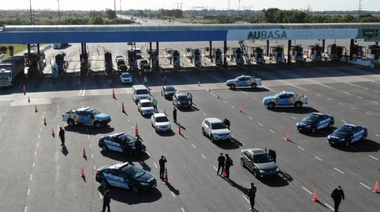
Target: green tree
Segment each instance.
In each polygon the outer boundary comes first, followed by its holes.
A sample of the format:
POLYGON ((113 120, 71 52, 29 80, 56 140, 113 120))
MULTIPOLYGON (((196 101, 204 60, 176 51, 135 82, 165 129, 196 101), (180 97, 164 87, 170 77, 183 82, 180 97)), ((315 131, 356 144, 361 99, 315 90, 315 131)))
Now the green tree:
POLYGON ((116 12, 115 11, 110 9, 106 9, 106 17, 110 19, 115 19, 116 17, 116 12))
POLYGON ((94 17, 91 17, 89 20, 88 24, 95 25, 100 25, 104 24, 103 18, 98 16, 94 17))

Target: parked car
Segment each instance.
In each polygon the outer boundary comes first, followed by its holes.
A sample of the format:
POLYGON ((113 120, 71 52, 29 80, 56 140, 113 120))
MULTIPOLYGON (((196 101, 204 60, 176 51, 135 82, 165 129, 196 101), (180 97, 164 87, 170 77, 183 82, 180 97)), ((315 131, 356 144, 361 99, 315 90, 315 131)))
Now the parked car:
POLYGON ((296 94, 293 92, 287 92, 283 91, 271 96, 267 96, 263 98, 263 103, 268 109, 272 109, 276 106, 293 106, 297 108, 299 108, 306 104, 308 104, 308 100, 307 96, 303 95, 296 94))
POLYGON ((143 116, 152 115, 156 112, 155 108, 153 106, 152 102, 150 100, 146 99, 141 99, 138 103, 138 110, 143 116))
POLYGON ((111 118, 109 114, 103 113, 93 108, 89 107, 84 107, 86 108, 80 108, 72 110, 69 111, 62 114, 62 120, 68 122, 66 123, 70 126, 74 126, 76 124, 81 124, 90 126, 94 126, 97 128, 99 128, 103 126, 108 124, 111 120, 111 118))
POLYGON ((120 163, 112 165, 107 166, 103 166, 97 169, 95 178, 97 182, 101 183, 102 186, 106 187, 113 186, 130 190, 137 195, 140 191, 145 190, 149 190, 155 188, 157 185, 157 181, 155 177, 150 173, 143 170, 127 162, 125 163, 120 163))
POLYGON ((173 105, 177 107, 178 109, 183 108, 190 108, 191 106, 190 100, 188 98, 186 93, 175 93, 172 98, 173 105))
POLYGON ((246 167, 252 171, 254 176, 257 178, 268 176, 273 176, 278 174, 279 173, 279 169, 277 165, 271 158, 263 149, 259 148, 248 148, 250 149, 245 149, 241 150, 240 155, 240 160, 242 167, 246 167))
POLYGON ((257 86, 261 86, 262 85, 261 80, 261 78, 255 78, 255 76, 242 75, 235 78, 236 79, 231 79, 226 81, 226 85, 231 89, 235 89, 237 87, 246 87, 248 86, 252 88, 257 88, 257 86))
POLYGON ((163 86, 161 89, 161 94, 164 98, 168 99, 173 97, 173 96, 177 91, 175 87, 173 86, 163 86))
POLYGON ((357 125, 345 123, 341 127, 337 128, 334 132, 330 134, 327 138, 330 145, 343 145, 347 147, 348 147, 353 143, 359 141, 365 141, 368 135, 368 132, 366 127, 357 125))
POLYGON ((332 115, 326 114, 314 112, 314 113, 308 115, 301 120, 302 121, 297 122, 296 126, 299 132, 300 131, 308 131, 312 133, 314 133, 318 130, 325 128, 332 128, 332 127, 334 123, 334 119, 332 115))
POLYGON ((172 131, 171 126, 171 125, 170 121, 165 113, 156 113, 151 116, 151 125, 155 128, 156 132, 163 132, 172 131))
POLYGON ((131 84, 132 82, 133 84, 133 78, 130 73, 126 72, 124 72, 120 74, 120 82, 124 84, 127 83, 131 84))
POLYGON ((202 134, 210 138, 212 142, 214 142, 218 140, 230 140, 232 136, 231 133, 231 132, 222 120, 221 120, 217 118, 211 117, 209 118, 205 118, 202 123, 202 134))
MULTIPOLYGON (((120 132, 121 133, 116 133, 108 135, 101 136, 98 142, 98 146, 104 151, 108 151, 109 150, 121 153, 124 152, 122 148, 124 144, 124 142, 128 142, 128 144, 131 148, 132 149, 132 153, 135 154, 136 153, 135 142, 139 139, 134 136, 120 132)), ((141 152, 145 152, 146 150, 146 146, 144 142, 142 140, 142 145, 141 152)))

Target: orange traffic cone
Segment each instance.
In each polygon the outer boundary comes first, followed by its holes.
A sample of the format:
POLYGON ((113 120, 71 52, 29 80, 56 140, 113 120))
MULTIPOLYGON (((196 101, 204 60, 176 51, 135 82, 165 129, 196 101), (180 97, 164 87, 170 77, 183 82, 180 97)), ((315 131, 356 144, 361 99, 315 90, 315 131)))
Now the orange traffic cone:
POLYGON ((46 117, 44 117, 43 119, 43 123, 46 127, 47 124, 46 117))
POLYGON ((30 103, 30 97, 28 95, 28 103, 30 103))
POLYGON ((182 134, 181 131, 181 126, 179 121, 178 126, 178 133, 181 134, 182 134))
POLYGON ((319 201, 318 198, 317 191, 318 190, 314 189, 313 200, 315 202, 319 201))
POLYGON ((168 183, 168 177, 167 168, 165 168, 165 183, 168 183))
POLYGON ((125 113, 124 103, 122 101, 122 113, 125 113))
POLYGON ((207 91, 210 92, 211 90, 210 91, 210 86, 209 86, 207 91))
POLYGON ((86 159, 87 157, 87 155, 84 147, 83 150, 82 157, 86 159))
POLYGON ((239 107, 239 112, 242 113, 242 106, 239 107))
POLYGON ((115 99, 116 98, 114 89, 113 88, 112 97, 115 99))
POLYGON ((138 137, 139 135, 138 125, 136 124, 135 132, 135 136, 138 137))
POLYGON ((167 115, 166 110, 164 107, 164 112, 162 112, 166 115, 167 115))
POLYGON ((23 94, 26 95, 26 88, 24 84, 23 87, 23 94))
POLYGON ((218 94, 217 93, 217 98, 220 99, 220 95, 218 94))
POLYGON ((85 174, 83 166, 82 165, 81 173, 81 177, 85 178, 83 177, 85 177, 85 174))
POLYGON ((379 193, 379 190, 378 181, 376 181, 374 191, 375 193, 379 193))
POLYGON ((200 81, 198 81, 198 86, 200 86, 200 81))
POLYGON ((36 105, 35 107, 35 112, 37 113, 38 112, 37 107, 36 105))
POLYGON ((224 171, 223 170, 222 177, 227 177, 227 173, 224 171))
POLYGON ((52 132, 51 132, 53 137, 55 137, 54 127, 53 129, 52 127, 52 132))
POLYGON ((285 140, 288 141, 290 141, 290 136, 288 132, 286 135, 286 136, 285 140))

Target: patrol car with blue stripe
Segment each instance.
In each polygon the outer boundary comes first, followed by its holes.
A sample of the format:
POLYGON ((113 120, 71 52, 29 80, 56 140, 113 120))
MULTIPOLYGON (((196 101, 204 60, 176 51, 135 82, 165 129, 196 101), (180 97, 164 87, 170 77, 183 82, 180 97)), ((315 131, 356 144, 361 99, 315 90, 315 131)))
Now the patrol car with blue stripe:
POLYGON ((352 143, 360 141, 365 141, 368 135, 368 130, 363 126, 345 123, 341 127, 337 128, 334 132, 330 134, 327 138, 330 145, 345 145, 343 146, 349 147, 352 143))
POLYGON ((242 75, 235 78, 236 79, 231 79, 226 81, 226 85, 231 89, 235 89, 237 87, 245 87, 249 86, 252 88, 257 88, 257 86, 261 86, 262 85, 261 80, 261 78, 256 78, 253 76, 242 75))
POLYGON ((81 124, 85 125, 94 126, 97 128, 99 128, 103 126, 108 124, 111 120, 111 118, 109 114, 103 113, 93 108, 89 107, 84 107, 86 108, 81 108, 73 110, 71 110, 67 112, 62 114, 62 118, 64 122, 65 120, 69 126, 73 126, 76 124, 81 124))
POLYGON ((331 128, 334 123, 334 117, 328 114, 326 114, 314 112, 314 113, 308 115, 301 120, 302 121, 297 122, 296 126, 299 132, 303 131, 307 131, 313 133, 314 133, 318 130, 325 128, 331 128))
POLYGON ((276 106, 293 106, 297 108, 299 108, 306 104, 308 104, 308 97, 302 94, 300 95, 293 93, 295 92, 289 92, 283 91, 271 96, 267 96, 263 98, 263 103, 268 109, 272 109, 276 106))

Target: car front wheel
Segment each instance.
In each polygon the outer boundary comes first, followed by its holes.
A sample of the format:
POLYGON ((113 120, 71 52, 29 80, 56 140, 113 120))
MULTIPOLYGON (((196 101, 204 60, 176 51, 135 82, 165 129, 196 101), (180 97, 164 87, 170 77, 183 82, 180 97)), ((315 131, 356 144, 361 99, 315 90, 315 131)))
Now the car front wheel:
POLYGON ((236 85, 235 87, 235 84, 231 84, 230 87, 230 89, 235 89, 236 85))
POLYGON ((241 166, 244 167, 245 167, 245 163, 243 159, 241 159, 241 166))
POLYGON ((74 126, 75 122, 73 121, 75 120, 69 119, 67 122, 69 126, 74 126))
POLYGON ((314 127, 311 129, 311 133, 315 133, 316 131, 316 127, 314 127))
POLYGON ((108 187, 109 185, 109 184, 106 180, 102 180, 101 183, 102 186, 104 187, 108 187))
POLYGON ((297 108, 299 108, 303 105, 299 102, 296 102, 294 106, 297 108))
POLYGON ((350 141, 346 141, 345 143, 345 147, 349 147, 350 145, 350 141))
POLYGON ((275 105, 275 104, 271 102, 271 103, 268 104, 268 107, 269 109, 273 109, 275 105))
POLYGON ((366 135, 363 135, 361 139, 363 141, 367 140, 366 139, 366 135))
POLYGON ((99 122, 95 122, 94 125, 96 128, 99 128, 103 125, 99 122))
POLYGON ((256 83, 252 83, 251 85, 251 89, 252 87, 253 89, 257 88, 257 84, 256 83))
POLYGON ((138 194, 140 192, 140 188, 138 186, 134 186, 132 187, 132 191, 134 194, 138 194))

